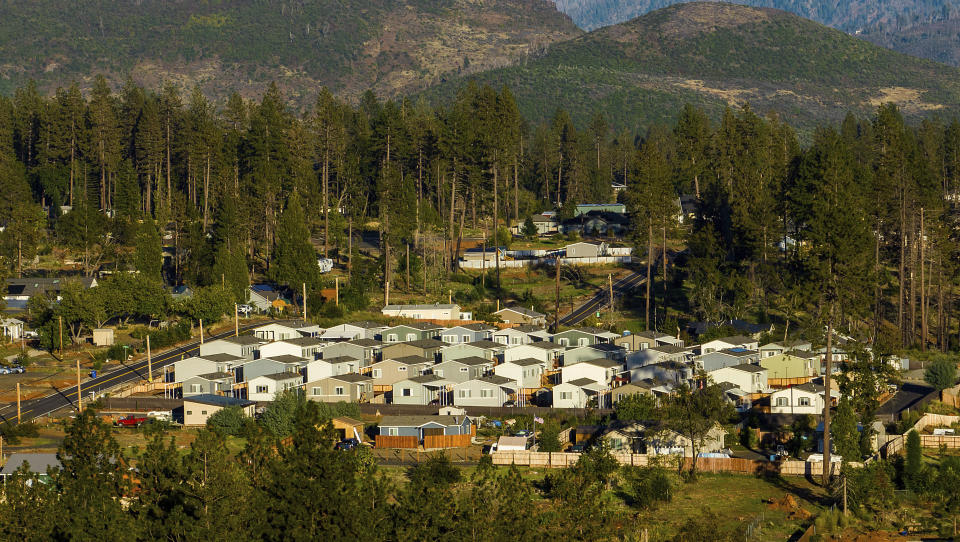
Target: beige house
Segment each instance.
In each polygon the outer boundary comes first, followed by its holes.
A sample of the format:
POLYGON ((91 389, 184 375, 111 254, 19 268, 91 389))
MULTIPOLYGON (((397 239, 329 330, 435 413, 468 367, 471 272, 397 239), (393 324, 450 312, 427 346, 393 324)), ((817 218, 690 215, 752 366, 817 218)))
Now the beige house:
POLYGON ((305 386, 307 399, 312 401, 329 402, 338 402, 342 401, 353 403, 369 401, 373 396, 373 380, 372 376, 350 373, 309 382, 305 386))
POLYGON ((208 418, 217 412, 228 407, 236 406, 241 408, 246 416, 252 417, 254 413, 255 401, 225 396, 205 394, 189 397, 183 400, 182 414, 183 426, 201 426, 206 425, 208 418))
POLYGON ((546 315, 533 310, 518 306, 503 308, 493 313, 498 316, 503 322, 513 324, 526 324, 540 326, 544 326, 546 322, 546 315))
POLYGON ((434 360, 419 356, 404 356, 396 358, 386 359, 371 365, 368 375, 372 376, 375 389, 385 389, 400 381, 426 373, 434 364, 434 360))
POLYGON ((382 314, 388 316, 409 318, 419 320, 470 320, 472 315, 468 312, 462 312, 460 306, 456 304, 420 304, 418 305, 387 305, 381 310, 382 314))

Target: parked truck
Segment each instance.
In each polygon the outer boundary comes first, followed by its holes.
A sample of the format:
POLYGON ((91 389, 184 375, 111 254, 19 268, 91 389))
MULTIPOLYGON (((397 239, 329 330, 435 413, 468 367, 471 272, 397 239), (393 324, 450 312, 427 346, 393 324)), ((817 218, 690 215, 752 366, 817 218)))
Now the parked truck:
POLYGON ((114 420, 113 424, 117 427, 138 427, 147 421, 149 419, 145 416, 140 416, 131 414, 119 419, 114 420))

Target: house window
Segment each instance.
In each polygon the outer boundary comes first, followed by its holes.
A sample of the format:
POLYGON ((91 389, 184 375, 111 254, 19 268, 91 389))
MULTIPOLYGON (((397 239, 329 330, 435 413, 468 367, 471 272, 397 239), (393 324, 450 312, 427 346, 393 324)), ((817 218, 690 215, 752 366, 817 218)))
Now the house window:
POLYGON ((406 340, 409 341, 413 341, 417 340, 416 334, 412 333, 408 333, 406 336, 406 340))
POLYGON ((196 384, 192 384, 191 383, 190 388, 191 393, 200 393, 201 391, 201 385, 196 384))
POLYGON ((468 390, 458 390, 458 397, 461 398, 467 398, 471 397, 471 390, 467 389, 468 390))
POLYGON ((578 346, 588 346, 589 344, 589 340, 586 338, 581 338, 579 339, 578 340, 578 346))
POLYGON ((493 396, 493 390, 491 389, 481 389, 480 397, 483 398, 492 398, 493 396))
POLYGON ((256 386, 256 393, 267 393, 270 391, 269 390, 268 386, 264 385, 260 385, 256 386))
POLYGON ((470 336, 468 335, 462 335, 462 337, 461 338, 463 343, 467 343, 470 342, 470 336))
POLYGON ((442 339, 444 343, 454 343, 456 340, 456 336, 452 335, 444 335, 442 339))
POLYGON ((567 338, 561 338, 559 339, 558 340, 558 344, 562 346, 567 346, 569 342, 567 338))
POLYGON ((513 338, 512 339, 512 344, 516 345, 521 344, 520 339, 521 338, 515 337, 513 338))
POLYGON ((436 369, 433 373, 439 377, 443 377, 443 369, 436 369))
POLYGON ((407 371, 407 367, 405 366, 400 366, 396 369, 400 372, 405 372, 407 371))
POLYGON ((206 410, 202 410, 201 413, 201 415, 207 415, 207 411, 206 410))
POLYGON ((398 436, 398 428, 394 427, 389 427, 391 428, 387 428, 387 435, 390 436, 398 436))
POLYGON ((192 411, 186 411, 186 415, 192 415, 192 411))
POLYGON ((335 387, 335 395, 344 395, 344 387, 340 386, 336 386, 338 387, 335 387))
POLYGON ((322 395, 322 391, 320 387, 313 387, 311 393, 311 395, 317 396, 322 395))
POLYGON ((798 405, 801 406, 810 406, 811 402, 809 397, 801 397, 799 398, 798 399, 798 405))
POLYGON ((781 407, 785 407, 789 406, 789 402, 787 397, 778 397, 776 401, 776 406, 781 407))
POLYGON ((410 388, 402 388, 401 391, 401 396, 406 397, 411 397, 412 395, 412 389, 410 388))
POLYGON ((507 337, 500 336, 496 336, 498 337, 495 337, 495 341, 499 344, 508 344, 507 337))
POLYGON ((465 367, 461 367, 460 370, 461 373, 468 373, 469 369, 470 368, 465 367))
POLYGON ((387 342, 397 342, 398 338, 397 334, 388 334, 387 338, 387 342))
POLYGON ((372 372, 372 377, 375 378, 380 378, 382 377, 382 373, 381 369, 373 369, 372 372))
POLYGON ((571 400, 572 398, 572 392, 561 392, 560 395, 560 399, 563 400, 571 400))

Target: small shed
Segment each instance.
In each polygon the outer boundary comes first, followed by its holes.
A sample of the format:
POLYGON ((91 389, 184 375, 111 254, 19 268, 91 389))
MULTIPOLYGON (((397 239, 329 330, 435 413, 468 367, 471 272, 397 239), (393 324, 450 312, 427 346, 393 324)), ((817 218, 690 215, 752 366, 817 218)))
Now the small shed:
POLYGON ((527 448, 528 439, 526 437, 508 436, 500 436, 496 446, 496 451, 525 451, 527 448))
POLYGON ((355 438, 362 442, 364 433, 364 422, 348 417, 336 417, 332 419, 332 424, 340 439, 355 438))
POLYGON ((111 328, 98 328, 93 330, 93 342, 95 346, 112 346, 114 343, 114 330, 111 328))

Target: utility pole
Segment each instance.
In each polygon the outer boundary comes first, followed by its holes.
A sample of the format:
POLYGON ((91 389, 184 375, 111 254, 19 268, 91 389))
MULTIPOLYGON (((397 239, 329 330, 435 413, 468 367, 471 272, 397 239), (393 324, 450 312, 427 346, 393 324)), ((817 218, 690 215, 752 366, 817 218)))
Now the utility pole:
POLYGON ((239 336, 238 312, 238 307, 237 303, 234 304, 235 312, 235 336, 239 336))
POLYGON ((20 382, 16 383, 17 403, 17 424, 21 423, 21 403, 20 382))
POLYGON ((847 477, 844 473, 843 478, 843 508, 844 516, 848 516, 847 495, 847 477))
POLYGON ((78 412, 82 414, 82 402, 81 379, 80 366, 79 359, 77 359, 76 364, 77 393, 77 402, 78 412))
POLYGON ((303 284, 302 282, 303 294, 303 317, 304 321, 307 321, 308 316, 307 315, 307 301, 306 286, 305 281, 303 284))
POLYGON ((335 305, 339 307, 339 277, 335 277, 335 305))
POLYGON ((612 272, 608 276, 609 299, 610 307, 610 316, 611 322, 613 321, 614 311, 614 298, 612 282, 612 272))
POLYGON ((448 304, 452 304, 452 289, 448 289, 448 304))
POLYGON ((389 303, 389 299, 390 285, 389 281, 385 281, 385 289, 384 293, 385 297, 385 306, 390 304, 389 303))
POLYGON ((203 323, 202 319, 199 319, 200 342, 201 345, 203 345, 204 334, 203 331, 203 323))
POLYGON ((63 344, 62 321, 62 316, 58 316, 59 326, 59 353, 62 361, 63 355, 63 344))
POLYGON ((148 382, 152 382, 152 360, 150 344, 150 336, 149 333, 146 337, 147 356, 148 368, 148 379, 147 377, 148 382))

